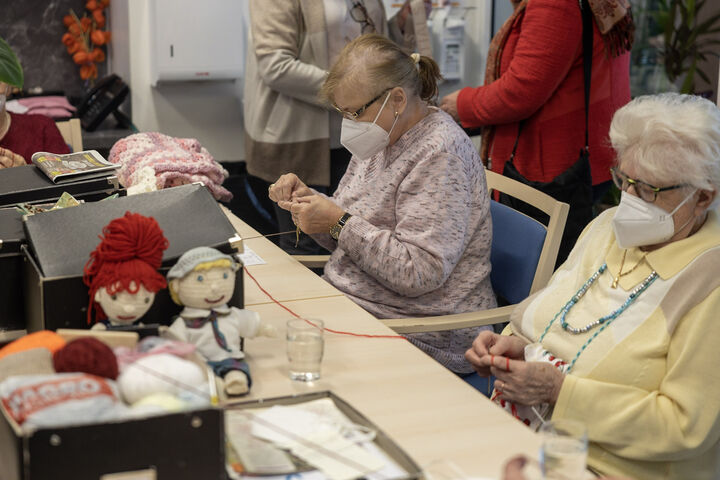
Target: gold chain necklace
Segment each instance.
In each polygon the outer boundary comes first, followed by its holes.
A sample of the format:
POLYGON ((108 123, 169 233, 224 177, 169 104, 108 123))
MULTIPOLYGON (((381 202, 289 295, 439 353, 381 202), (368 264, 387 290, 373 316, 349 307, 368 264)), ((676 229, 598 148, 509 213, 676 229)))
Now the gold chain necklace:
POLYGON ((620 267, 618 273, 614 278, 610 288, 614 288, 613 289, 617 288, 620 278, 633 272, 643 261, 648 253, 644 253, 638 261, 632 268, 625 272, 621 272, 624 266, 625 258, 626 260, 627 249, 625 249, 622 257, 620 267))

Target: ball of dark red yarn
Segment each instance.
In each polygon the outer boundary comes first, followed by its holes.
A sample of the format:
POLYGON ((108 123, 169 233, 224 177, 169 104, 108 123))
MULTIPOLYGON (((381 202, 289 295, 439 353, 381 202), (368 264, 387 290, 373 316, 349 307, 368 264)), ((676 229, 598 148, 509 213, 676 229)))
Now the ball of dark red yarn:
POLYGON ((53 358, 54 367, 57 373, 66 372, 81 372, 115 380, 118 376, 118 367, 117 360, 114 353, 106 344, 95 338, 91 337, 82 337, 69 342, 62 348, 54 353, 53 358))

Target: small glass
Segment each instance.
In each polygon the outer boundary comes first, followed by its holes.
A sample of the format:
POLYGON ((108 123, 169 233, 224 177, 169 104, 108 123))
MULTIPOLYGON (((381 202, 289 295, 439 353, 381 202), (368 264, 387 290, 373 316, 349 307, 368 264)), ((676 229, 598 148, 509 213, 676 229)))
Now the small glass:
POLYGON ((287 353, 289 364, 289 375, 292 380, 308 382, 320 379, 320 371, 324 348, 323 337, 324 321, 316 319, 292 319, 287 321, 287 353))
POLYGON ((585 474, 588 448, 588 440, 586 427, 583 423, 572 420, 557 420, 544 423, 539 430, 542 437, 540 460, 544 479, 549 480, 573 480, 583 478, 585 474))

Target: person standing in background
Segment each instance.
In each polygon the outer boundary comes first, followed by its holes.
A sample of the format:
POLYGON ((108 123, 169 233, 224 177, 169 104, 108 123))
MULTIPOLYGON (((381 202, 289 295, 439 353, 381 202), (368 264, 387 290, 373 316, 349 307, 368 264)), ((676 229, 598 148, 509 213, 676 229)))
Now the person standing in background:
MULTIPOLYGON (((347 43, 364 33, 378 33, 389 37, 406 49, 413 50, 416 43, 415 20, 408 0, 394 17, 388 22, 382 0, 275 0, 268 2, 261 0, 250 0, 251 39, 248 50, 244 94, 245 158, 249 174, 260 179, 267 186, 284 173, 295 172, 303 182, 331 196, 345 172, 351 155, 340 143, 341 115, 320 100, 318 94, 329 69, 347 43)), ((303 235, 297 249, 294 235, 280 236, 280 246, 290 253, 318 254, 323 250, 309 237, 303 235)), ((279 232, 294 230, 295 226, 288 211, 275 207, 279 232)), ((424 4, 426 16, 432 4, 426 0, 424 4)), ((427 38, 428 32, 417 32, 417 38, 427 38)))
MULTIPOLYGON (((585 144, 585 123, 582 27, 582 13, 577 0, 513 0, 514 12, 493 38, 489 49, 484 86, 467 87, 444 96, 440 107, 468 128, 483 127, 482 158, 484 163, 495 172, 502 173, 517 140, 517 149, 513 161, 518 171, 530 181, 549 182, 565 171, 577 161, 579 151, 585 144), (522 121, 522 134, 518 133, 522 121)), ((589 157, 591 166, 594 202, 599 200, 611 185, 610 169, 615 158, 607 136, 613 113, 630 100, 629 64, 634 28, 628 0, 588 0, 593 17, 593 45, 589 111, 589 157)))

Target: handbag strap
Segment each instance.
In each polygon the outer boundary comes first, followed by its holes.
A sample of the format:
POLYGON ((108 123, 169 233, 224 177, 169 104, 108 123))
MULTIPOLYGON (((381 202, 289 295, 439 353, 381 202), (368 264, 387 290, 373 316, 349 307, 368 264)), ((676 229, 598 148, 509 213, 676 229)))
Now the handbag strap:
MULTIPOLYGON (((583 60, 584 82, 584 102, 585 124, 585 142, 584 151, 589 152, 589 107, 591 80, 593 44, 592 14, 587 0, 579 0, 582 16, 582 24, 583 60)), ((508 162, 512 163, 514 159, 525 120, 521 120, 518 125, 518 133, 510 156, 508 162)))

